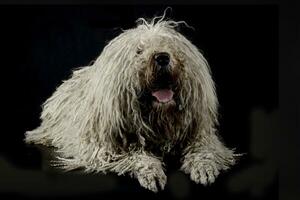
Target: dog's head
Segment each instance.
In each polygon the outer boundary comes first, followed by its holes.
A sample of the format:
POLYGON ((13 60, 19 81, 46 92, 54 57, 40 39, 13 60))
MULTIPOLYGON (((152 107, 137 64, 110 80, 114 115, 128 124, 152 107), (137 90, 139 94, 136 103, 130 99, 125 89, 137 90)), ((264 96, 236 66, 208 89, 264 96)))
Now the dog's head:
POLYGON ((216 114, 217 100, 213 83, 210 73, 209 67, 204 57, 194 45, 181 34, 174 29, 185 22, 177 22, 160 18, 155 18, 148 22, 143 19, 138 20, 138 24, 135 28, 127 30, 111 41, 105 48, 95 64, 99 66, 96 79, 100 80, 96 87, 100 87, 99 92, 106 104, 110 103, 112 104, 101 109, 109 116, 125 127, 126 123, 130 128, 134 127, 140 131, 153 130, 153 120, 162 124, 161 126, 173 126, 175 117, 182 123, 178 126, 186 127, 194 121, 209 124, 216 122, 216 114), (127 124, 125 120, 131 120, 127 124), (101 74, 101 79, 98 78, 101 74))

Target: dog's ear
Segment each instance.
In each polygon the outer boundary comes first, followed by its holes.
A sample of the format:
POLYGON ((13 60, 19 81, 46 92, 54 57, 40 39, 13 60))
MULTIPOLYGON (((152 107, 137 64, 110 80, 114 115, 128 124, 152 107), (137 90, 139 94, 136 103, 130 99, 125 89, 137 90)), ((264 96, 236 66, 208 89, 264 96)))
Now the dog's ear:
POLYGON ((194 93, 194 98, 191 102, 197 102, 199 103, 194 105, 194 110, 198 111, 197 115, 205 125, 209 128, 214 127, 218 122, 218 101, 216 91, 215 84, 213 80, 211 70, 209 65, 207 61, 201 53, 194 47, 195 52, 192 52, 196 55, 192 59, 191 66, 189 66, 193 69, 190 69, 193 80, 191 81, 194 86, 192 89, 194 93))
POLYGON ((204 57, 200 52, 202 61, 200 64, 203 66, 201 66, 202 70, 201 69, 202 78, 202 82, 201 84, 203 96, 203 104, 202 106, 207 109, 207 113, 211 124, 213 126, 218 123, 218 99, 217 97, 215 84, 212 75, 210 67, 208 63, 204 57))

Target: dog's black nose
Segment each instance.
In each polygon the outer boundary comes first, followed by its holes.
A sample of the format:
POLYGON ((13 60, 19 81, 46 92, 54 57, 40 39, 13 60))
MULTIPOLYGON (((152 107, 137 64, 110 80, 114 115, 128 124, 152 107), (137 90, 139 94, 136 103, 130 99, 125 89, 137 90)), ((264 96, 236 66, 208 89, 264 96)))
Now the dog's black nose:
POLYGON ((155 60, 156 65, 159 66, 163 68, 168 66, 170 62, 170 58, 169 54, 165 52, 163 52, 155 54, 154 58, 155 60))

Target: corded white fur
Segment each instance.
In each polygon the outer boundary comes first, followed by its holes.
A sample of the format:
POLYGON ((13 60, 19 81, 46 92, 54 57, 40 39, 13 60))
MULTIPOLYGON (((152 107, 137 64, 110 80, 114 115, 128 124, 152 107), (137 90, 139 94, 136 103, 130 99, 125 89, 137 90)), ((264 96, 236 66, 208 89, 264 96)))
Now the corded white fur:
MULTIPOLYGON (((147 70, 150 57, 154 52, 165 51, 170 53, 176 60, 184 65, 184 71, 182 75, 181 90, 179 95, 181 104, 182 118, 174 134, 176 141, 187 142, 181 154, 182 170, 190 175, 192 180, 206 184, 214 181, 220 170, 225 170, 235 163, 233 151, 226 148, 218 139, 215 133, 215 126, 217 122, 217 108, 218 104, 213 81, 210 75, 208 64, 203 56, 194 45, 174 29, 179 24, 185 22, 176 22, 159 17, 148 22, 139 18, 137 27, 125 31, 109 43, 93 64, 74 71, 72 77, 61 84, 54 93, 43 105, 43 111, 41 115, 42 124, 34 130, 26 132, 26 142, 47 145, 57 147, 59 165, 68 170, 83 168, 88 172, 106 172, 111 171, 120 174, 129 174, 137 178, 141 185, 153 191, 157 191, 156 179, 162 189, 167 181, 163 169, 162 157, 158 156, 144 148, 147 143, 151 138, 155 138, 155 131, 142 117, 137 96, 142 91, 140 74, 147 70), (129 135, 138 138, 134 143, 128 141, 129 135), (193 129, 188 128, 194 123, 193 129)), ((172 140, 165 142, 166 146, 172 146, 172 140)), ((149 80, 146 73, 142 80, 149 80)))

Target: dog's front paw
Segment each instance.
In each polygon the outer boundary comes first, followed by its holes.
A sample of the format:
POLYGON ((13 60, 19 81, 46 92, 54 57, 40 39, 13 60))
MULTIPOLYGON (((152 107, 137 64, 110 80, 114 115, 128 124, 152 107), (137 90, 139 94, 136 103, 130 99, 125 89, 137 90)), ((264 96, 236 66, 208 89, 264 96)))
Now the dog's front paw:
POLYGON ((141 186, 154 192, 158 192, 158 188, 159 186, 161 190, 163 190, 166 184, 167 180, 167 178, 162 168, 160 167, 142 167, 144 168, 140 168, 137 172, 136 170, 135 175, 139 182, 141 186))
POLYGON ((190 170, 190 178, 197 183, 200 183, 204 185, 210 184, 214 182, 216 177, 219 175, 219 171, 215 162, 210 160, 206 160, 208 161, 201 161, 193 165, 190 170))
POLYGON ((219 174, 219 168, 216 162, 211 157, 207 157, 197 158, 198 157, 191 159, 187 159, 183 164, 181 168, 185 173, 190 174, 190 178, 197 183, 200 183, 204 185, 210 184, 214 182, 216 178, 219 174))

